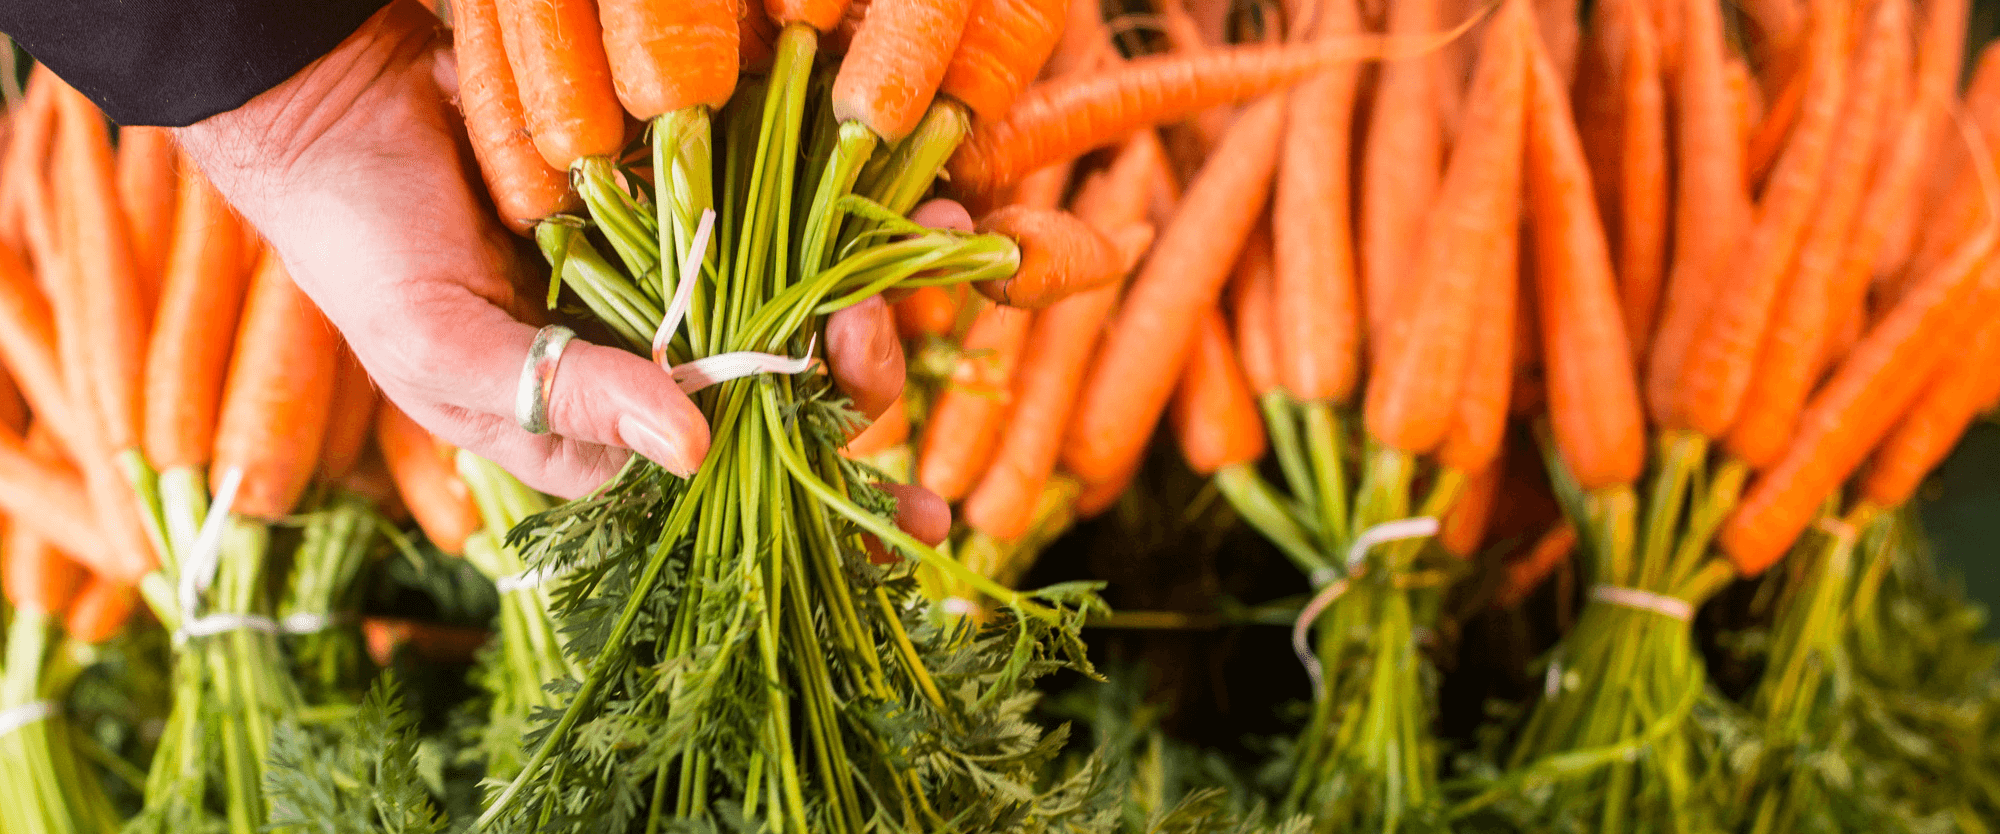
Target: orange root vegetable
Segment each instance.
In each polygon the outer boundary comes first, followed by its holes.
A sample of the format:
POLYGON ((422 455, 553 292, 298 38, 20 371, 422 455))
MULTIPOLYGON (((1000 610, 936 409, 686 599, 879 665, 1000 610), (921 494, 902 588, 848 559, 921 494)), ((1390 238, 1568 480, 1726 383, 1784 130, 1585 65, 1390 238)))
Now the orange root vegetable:
POLYGON ((121 208, 129 229, 135 272, 139 282, 141 307, 150 316, 157 298, 173 229, 178 183, 177 154, 167 129, 156 127, 126 127, 119 130, 116 154, 116 179, 121 208))
POLYGON ((190 165, 179 193, 176 226, 163 279, 158 319, 146 354, 143 448, 149 463, 159 470, 206 465, 211 454, 224 381, 252 266, 241 261, 245 231, 220 194, 190 165))
POLYGON ((1254 228, 1237 263, 1229 288, 1235 348, 1251 393, 1259 396, 1285 388, 1279 374, 1280 352, 1276 331, 1278 312, 1271 234, 1267 223, 1254 228))
POLYGON ((1257 214, 1267 199, 1284 122, 1283 99, 1269 97, 1245 109, 1187 191, 1105 333, 1102 349, 1093 362, 1062 451, 1062 464, 1089 485, 1107 483, 1136 468, 1151 430, 1165 408, 1192 346, 1199 317, 1216 304, 1257 214))
POLYGON ((83 314, 77 321, 88 330, 80 335, 87 380, 105 442, 113 452, 137 447, 143 399, 141 383, 151 310, 143 309, 130 234, 118 201, 113 152, 103 117, 83 95, 64 84, 58 95, 58 130, 55 138, 53 180, 58 190, 61 239, 83 314))
POLYGON ((1027 311, 993 304, 978 312, 963 342, 963 353, 953 370, 951 379, 932 407, 923 432, 918 459, 918 483, 952 503, 964 497, 982 476, 997 446, 1007 412, 1011 384, 1034 315, 1027 311))
POLYGON ((975 0, 969 18, 940 83, 938 91, 964 104, 978 120, 996 120, 1002 118, 1049 58, 1063 32, 1063 23, 1072 0, 975 0))
MULTIPOLYGON (((1287 124, 1273 194, 1272 220, 1273 266, 1272 298, 1286 301, 1271 304, 1270 352, 1279 384, 1299 400, 1341 402, 1351 397, 1358 380, 1361 331, 1354 244, 1351 228, 1349 151, 1359 77, 1359 67, 1336 67, 1304 80, 1288 94, 1287 124)), ((1335 38, 1359 30, 1358 13, 1351 0, 1332 0, 1320 4, 1324 17, 1317 22, 1317 34, 1335 38)), ((1397 67, 1415 67, 1429 61, 1406 61, 1397 67)), ((1242 345, 1247 370, 1249 345, 1242 345)))
POLYGON ((472 149, 501 218, 514 232, 525 233, 543 218, 574 208, 577 202, 565 172, 550 165, 531 138, 522 102, 503 44, 496 0, 456 0, 454 7, 454 43, 460 84, 459 105, 465 118, 472 149))
POLYGON ((1489 470, 1500 455, 1516 368, 1514 359, 1517 292, 1522 279, 1519 268, 1518 237, 1493 259, 1487 273, 1474 286, 1474 317, 1468 342, 1469 352, 1451 426, 1437 450, 1436 460, 1445 468, 1469 475, 1489 470))
POLYGON ((954 188, 961 194, 974 195, 998 191, 1032 170, 1073 157, 1146 127, 1182 120, 1211 107, 1247 101, 1334 65, 1370 59, 1387 60, 1421 55, 1446 43, 1472 25, 1470 20, 1452 31, 1414 35, 1363 35, 1317 39, 1308 43, 1219 49, 1191 55, 1142 57, 1091 73, 1067 75, 1029 87, 1004 119, 979 126, 954 155, 948 167, 954 188))
POLYGON ((141 598, 133 585, 93 575, 73 599, 64 620, 64 630, 70 636, 89 645, 101 645, 121 633, 137 611, 141 598))
POLYGON ((1861 500, 1881 508, 1897 507, 1909 501, 1924 478, 1951 451, 1975 417, 2000 397, 2000 329, 1981 321, 1962 355, 1954 356, 1936 371, 1920 396, 1874 452, 1859 483, 1858 494, 1861 500))
POLYGON ((589 0, 495 0, 504 49, 517 89, 529 135, 548 166, 565 172, 578 158, 615 155, 625 143, 624 113, 614 88, 595 4, 589 0))
POLYGON ((1630 43, 1621 86, 1620 154, 1616 180, 1618 229, 1616 257, 1619 297, 1630 349, 1636 361, 1644 361, 1659 312, 1667 264, 1667 244, 1670 221, 1670 193, 1667 115, 1659 46, 1649 17, 1635 9, 1631 16, 1630 43))
POLYGON ((1170 412, 1170 424, 1190 469, 1206 477, 1226 466, 1255 462, 1264 453, 1266 442, 1261 415, 1245 381, 1230 342, 1229 329, 1220 312, 1212 309, 1199 323, 1193 351, 1184 369, 1170 412))
POLYGON ((1763 340, 1741 410, 1723 443, 1728 452, 1754 469, 1768 468, 1783 452, 1804 403, 1818 377, 1831 335, 1825 331, 1835 316, 1833 293, 1868 183, 1869 167, 1876 159, 1882 112, 1891 91, 1886 85, 1898 52, 1895 3, 1879 3, 1866 29, 1839 124, 1842 132, 1831 151, 1825 180, 1783 296, 1763 340))
POLYGON ((1654 422, 1666 428, 1684 428, 1685 421, 1678 408, 1683 366, 1726 274, 1740 231, 1747 226, 1750 208, 1743 178, 1743 153, 1737 113, 1729 88, 1726 50, 1719 8, 1707 0, 1664 0, 1659 5, 1679 11, 1687 35, 1680 46, 1678 77, 1673 103, 1675 110, 1675 204, 1673 251, 1662 313, 1648 351, 1643 393, 1654 422))
POLYGON ((1526 49, 1531 26, 1524 4, 1517 0, 1504 7, 1486 32, 1468 105, 1465 129, 1453 150, 1438 196, 1426 218, 1421 245, 1412 266, 1411 285, 1400 301, 1386 343, 1378 344, 1364 402, 1364 423, 1370 435, 1390 448, 1414 454, 1430 452, 1443 442, 1455 419, 1471 359, 1481 282, 1490 278, 1497 263, 1513 266, 1518 226, 1525 103, 1528 91, 1526 49))
POLYGON ((886 142, 898 142, 914 130, 930 105, 971 14, 974 0, 873 0, 837 72, 833 88, 833 111, 838 121, 859 121, 886 142))
POLYGON ((1445 514, 1437 538, 1439 545, 1448 553, 1463 560, 1473 557, 1485 542, 1502 481, 1502 463, 1498 461, 1468 478, 1464 490, 1445 514))
MULTIPOLYGON (((1362 144, 1358 226, 1361 284, 1371 356, 1381 349, 1398 309, 1398 293, 1409 276, 1427 216, 1440 185, 1445 159, 1444 128, 1438 108, 1411 104, 1436 100, 1440 88, 1457 83, 1457 79, 1445 78, 1439 58, 1427 57, 1386 63, 1379 69, 1362 144)), ((1432 30, 1439 24, 1437 0, 1392 3, 1386 26, 1390 33, 1407 34, 1432 30)))
POLYGON ((1539 538, 1525 556, 1507 563, 1504 582, 1494 601, 1495 607, 1512 608, 1522 603, 1535 591, 1554 569, 1570 558, 1578 542, 1577 530, 1567 521, 1559 521, 1539 538))
POLYGON ((50 545, 75 555, 94 571, 101 572, 100 567, 116 567, 116 561, 98 520, 91 512, 91 499, 84 483, 75 472, 63 465, 51 462, 31 452, 17 436, 0 434, 0 507, 23 532, 31 532, 50 545))
POLYGON ((18 612, 31 612, 47 615, 59 615, 67 609, 87 576, 85 569, 40 536, 29 525, 14 521, 8 524, 4 540, 4 550, 0 550, 0 588, 9 604, 18 612))
POLYGON ((376 440, 398 492, 424 534, 443 552, 455 555, 462 553, 466 539, 483 525, 469 489, 457 473, 454 449, 438 440, 392 404, 385 401, 378 407, 376 417, 376 440))
POLYGON ((224 473, 240 468, 243 477, 233 509, 239 516, 276 521, 291 513, 315 471, 330 416, 338 364, 338 335, 288 275, 276 253, 269 253, 257 267, 248 292, 224 388, 214 439, 210 483, 220 483, 224 473))
POLYGON ((677 0, 668 3, 649 0, 596 0, 609 71, 618 100, 632 116, 643 121, 691 106, 721 107, 735 89, 739 63, 738 0, 677 0))
POLYGON ((12 251, 0 246, 0 360, 4 360, 10 376, 41 423, 57 436, 73 457, 83 449, 74 407, 60 361, 56 329, 50 304, 42 297, 28 266, 12 251))
POLYGON ((841 452, 848 457, 857 459, 870 457, 905 443, 910 433, 911 425, 906 405, 900 397, 890 403, 887 409, 868 426, 849 440, 841 452))
POLYGON ((46 238, 52 233, 43 184, 57 119, 54 76, 44 65, 36 64, 27 87, 27 94, 10 115, 4 154, 0 152, 0 183, 4 183, 4 192, 0 192, 0 242, 17 251, 27 251, 40 258, 53 243, 46 238))
POLYGON ((1958 253, 1937 270, 1921 278, 1849 354, 1805 408, 1795 434, 1781 459, 1756 481, 1717 534, 1718 547, 1746 577, 1759 574, 1782 556, 1826 500, 1849 476, 1903 415, 1945 357, 1962 349, 1968 323, 1982 323, 2000 307, 2000 262, 1990 261, 1995 229, 1991 223, 1960 245, 1958 253))
POLYGON ((341 344, 334 383, 329 421, 323 438, 319 458, 319 475, 327 480, 337 481, 345 477, 357 464, 366 446, 374 424, 379 397, 372 381, 351 350, 341 344))
POLYGON ((1569 104, 1552 63, 1538 53, 1530 107, 1525 174, 1525 184, 1534 263, 1533 273, 1550 421, 1556 446, 1572 476, 1585 491, 1635 481, 1644 465, 1645 439, 1638 395, 1602 225, 1593 202, 1580 140, 1567 116, 1569 104))
POLYGON ((849 0, 762 0, 763 8, 769 19, 780 26, 795 22, 804 23, 821 32, 831 30, 848 12, 849 0))
POLYGON ((1118 265, 1112 245, 1103 235, 1068 212, 1050 209, 1037 209, 1017 204, 1001 208, 981 219, 978 225, 981 232, 1000 234, 1014 239, 1020 245, 1020 266, 1011 277, 974 285, 983 295, 1006 306, 1038 310, 1076 293, 1101 286, 1119 278, 1118 265))
POLYGON ((947 336, 955 329, 965 294, 962 287, 927 286, 915 289, 907 296, 892 305, 899 335, 907 340, 923 335, 947 336))

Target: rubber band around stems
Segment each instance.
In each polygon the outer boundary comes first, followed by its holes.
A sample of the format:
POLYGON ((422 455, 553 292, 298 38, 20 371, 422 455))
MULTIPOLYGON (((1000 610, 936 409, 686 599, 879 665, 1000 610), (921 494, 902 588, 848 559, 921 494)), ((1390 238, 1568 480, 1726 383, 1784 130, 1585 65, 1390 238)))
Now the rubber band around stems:
POLYGON ((981 610, 978 603, 970 599, 959 596, 952 596, 944 598, 940 603, 941 608, 948 613, 959 616, 973 616, 981 610))
POLYGON ((816 336, 810 341, 805 356, 791 357, 752 351, 742 351, 718 354, 675 365, 668 361, 667 349, 691 307, 693 287, 700 277, 700 269, 711 241, 715 216, 714 209, 704 209, 687 253, 679 265, 679 281, 672 299, 654 336, 651 348, 653 362, 671 373, 682 393, 690 394, 716 384, 748 376, 767 373, 798 374, 812 367, 816 336))
POLYGON ((1352 582, 1362 574, 1367 555, 1377 546, 1395 541, 1435 536, 1441 526, 1437 518, 1425 516, 1385 522, 1366 529, 1351 542, 1345 562, 1346 576, 1338 578, 1327 576, 1328 570, 1315 571, 1313 581, 1321 588, 1302 610, 1292 629, 1292 647, 1311 680, 1316 700, 1324 695, 1323 668, 1311 649, 1308 640, 1311 626, 1329 607, 1349 590, 1352 582))
MULTIPOLYGON (((1690 622, 1694 613, 1694 606, 1686 600, 1629 587, 1599 584, 1592 587, 1589 596, 1593 601, 1659 615, 1681 622, 1690 622)), ((1543 683, 1544 698, 1553 698, 1560 694, 1564 672, 1560 647, 1552 655, 1543 683)))
POLYGON ((49 700, 40 700, 0 710, 0 739, 5 737, 32 724, 53 718, 61 713, 61 707, 57 702, 49 700))

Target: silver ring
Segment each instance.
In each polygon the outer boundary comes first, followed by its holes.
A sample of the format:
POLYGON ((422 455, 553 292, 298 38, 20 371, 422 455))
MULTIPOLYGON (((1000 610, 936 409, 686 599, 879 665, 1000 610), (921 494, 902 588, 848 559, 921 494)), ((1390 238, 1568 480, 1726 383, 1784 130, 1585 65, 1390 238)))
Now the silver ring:
POLYGON ((545 434, 549 432, 548 409, 554 378, 564 351, 575 335, 569 328, 553 324, 541 328, 536 334, 529 348, 518 386, 515 415, 521 429, 534 434, 545 434))

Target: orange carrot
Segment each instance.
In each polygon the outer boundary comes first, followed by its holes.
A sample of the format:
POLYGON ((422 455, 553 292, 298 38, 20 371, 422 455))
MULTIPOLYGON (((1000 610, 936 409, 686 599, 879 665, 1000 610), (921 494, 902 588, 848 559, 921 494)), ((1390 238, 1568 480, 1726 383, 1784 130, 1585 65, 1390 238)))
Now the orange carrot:
POLYGON ((907 441, 911 427, 908 410, 900 396, 890 404, 887 409, 868 426, 849 440, 841 453, 850 458, 866 458, 903 444, 907 441))
POLYGON ((962 287, 925 286, 915 289, 907 296, 895 302, 893 307, 899 335, 907 340, 921 335, 946 336, 955 330, 965 295, 962 287))
POLYGON ((1899 507, 1911 498, 1927 473, 1949 454, 1969 424, 2000 395, 2000 329, 1981 321, 1961 356, 1955 356, 1939 368, 1916 401, 1875 450, 1859 485, 1859 498, 1879 508, 1899 507))
POLYGON ((1105 334, 1103 348, 1094 361, 1063 448, 1062 462, 1088 485, 1109 481, 1136 467, 1151 428, 1158 421, 1191 349, 1199 317, 1216 303, 1258 211, 1267 199, 1284 122, 1283 99, 1272 97, 1247 107, 1189 188, 1105 334))
POLYGON ((939 91, 963 103, 978 120, 1001 119, 1049 58, 1057 43, 1071 0, 975 0, 961 39, 940 82, 939 91))
POLYGON ((596 0, 609 71, 618 100, 632 116, 643 121, 692 106, 721 107, 729 98, 737 82, 739 40, 737 0, 678 0, 669 3, 646 0, 596 0))
POLYGON ((923 433, 918 459, 918 483, 953 503, 966 495, 984 472, 996 449, 1007 408, 1011 381, 1034 316, 1027 311, 992 304, 977 314, 963 342, 964 352, 953 371, 951 380, 933 405, 923 433))
MULTIPOLYGON (((1807 94, 1815 77, 1824 77, 1825 70, 1808 63, 1803 71, 1793 72, 1770 105, 1768 112, 1752 114, 1746 106, 1746 120, 1752 115, 1758 116, 1757 121, 1745 121, 1748 130, 1744 156, 1746 181, 1753 192, 1767 178, 1781 151, 1785 148, 1804 109, 1807 94)), ((1815 23, 1815 29, 1824 25, 1815 23)))
POLYGON ((88 574, 81 566, 37 534, 33 527, 16 520, 8 524, 5 536, 4 552, 0 552, 0 586, 8 603, 18 612, 59 615, 66 610, 88 574))
POLYGON ((157 127, 124 127, 117 134, 116 169, 117 190, 123 215, 129 228, 135 273, 139 280, 141 308, 150 320, 158 296, 173 227, 178 183, 177 154, 166 129, 157 127))
POLYGON ((1725 76, 1739 144, 1747 147, 1757 126, 1762 123, 1767 109, 1765 101, 1753 75, 1742 57, 1732 53, 1725 60, 1725 76))
POLYGON ((1981 324, 2000 307, 2000 262, 1990 259, 1995 232, 1992 222, 1964 242, 1944 266, 1920 279, 1855 347, 1808 404, 1781 460, 1760 476, 1719 531, 1718 546, 1744 576, 1755 576, 1780 558, 1834 490, 1839 487, 1900 418, 1945 357, 1962 349, 1968 325, 1981 324))
MULTIPOLYGON (((1334 67, 1302 82, 1288 94, 1286 131, 1273 192, 1272 225, 1273 260, 1272 297, 1285 303, 1270 303, 1270 350, 1279 383, 1298 400, 1342 402, 1351 397, 1359 372, 1360 328, 1350 208, 1349 149, 1359 70, 1354 67, 1334 67)), ((1329 0, 1320 4, 1324 18, 1317 22, 1316 34, 1328 37, 1344 36, 1359 29, 1358 13, 1351 0, 1329 0)))
POLYGON ((833 87, 833 111, 839 121, 858 121, 886 141, 897 142, 914 130, 929 106, 970 17, 973 0, 872 0, 869 11, 840 65, 833 87))
POLYGON ((1808 38, 1812 56, 1806 67, 1809 89, 1797 129, 1783 153, 1757 211, 1756 223, 1742 238, 1720 286, 1698 328, 1682 364, 1677 409, 1680 425, 1710 437, 1722 437, 1736 418, 1749 385, 1766 329, 1817 201, 1846 83, 1847 1, 1816 0, 1815 20, 1808 38))
POLYGON ((472 148, 500 216, 515 232, 525 233, 540 219, 573 208, 577 202, 565 173, 549 165, 532 138, 503 42, 496 0, 455 0, 454 42, 460 85, 459 105, 465 118, 472 148))
MULTIPOLYGON (((959 509, 966 523, 973 529, 1002 540, 1014 540, 1029 531, 1037 498, 1054 469, 1083 381, 1104 324, 1119 299, 1121 286, 1106 286, 1067 298, 1037 315, 1028 336, 1023 359, 1014 376, 1012 409, 1005 430, 986 472, 959 509)), ((1111 234, 1118 247, 1120 275, 1131 272, 1151 241, 1151 227, 1143 224, 1150 185, 1166 172, 1166 160, 1157 135, 1149 129, 1128 140, 1109 168, 1084 184, 1075 201, 1077 214, 1103 231, 1114 227, 1128 230, 1111 234)))
POLYGON ((71 637, 90 645, 100 645, 121 633, 138 608, 139 594, 133 585, 92 575, 72 601, 64 621, 64 631, 71 637))
MULTIPOLYGON (((1944 130, 1944 115, 1957 90, 1965 47, 1969 0, 1929 0, 1924 6, 1915 55, 1916 108, 1926 112, 1918 129, 1921 135, 1911 152, 1928 164, 1935 149, 1950 142, 1950 131, 1944 130)), ((1898 212, 1887 217, 1883 246, 1872 264, 1877 274, 1894 271, 1907 262, 1913 252, 1918 230, 1927 224, 1916 202, 1901 204, 1898 212)))
POLYGON ((1276 328, 1280 306, 1277 301, 1275 271, 1269 222, 1263 222, 1254 228, 1242 251, 1231 279, 1230 290, 1236 352, 1251 392, 1259 396, 1284 388, 1279 375, 1280 357, 1276 328))
POLYGON ((1052 78, 1094 69, 1100 64, 1117 59, 1117 54, 1110 44, 1110 34, 1102 16, 1102 5, 1086 0, 1071 0, 1066 10, 1065 19, 1060 27, 1060 36, 1044 68, 1044 76, 1052 78))
POLYGON ((1623 69, 1620 150, 1616 181, 1618 229, 1616 259, 1619 295, 1629 346, 1636 361, 1643 361, 1654 332, 1667 264, 1667 243, 1669 220, 1668 128, 1659 47, 1649 16, 1635 11, 1630 16, 1630 46, 1623 69))
POLYGON ((1759 353, 1741 410, 1724 443, 1728 452, 1757 470, 1776 462, 1791 434, 1799 412, 1818 377, 1831 335, 1824 331, 1835 317, 1831 293, 1868 184, 1869 166, 1875 161, 1881 113, 1891 89, 1885 85, 1898 52, 1895 3, 1878 3, 1860 47, 1843 111, 1838 120, 1843 132, 1831 151, 1826 177, 1792 273, 1759 353))
POLYGON ((4 510, 18 527, 32 532, 52 545, 76 555, 94 570, 115 564, 96 517, 91 514, 91 503, 84 483, 65 465, 49 461, 31 452, 19 437, 0 433, 0 510, 4 510))
POLYGON ((1521 281, 1518 235, 1512 235, 1501 246, 1473 287, 1474 301, 1464 378, 1459 387, 1456 406, 1449 429, 1436 453, 1439 465, 1471 476, 1491 468, 1499 456, 1509 410, 1509 401, 1516 368, 1514 359, 1517 294, 1521 281))
POLYGON ((1399 303, 1386 343, 1378 345, 1365 397, 1364 421, 1370 436, 1389 447, 1416 455, 1431 451, 1441 443, 1452 426, 1471 360, 1475 317, 1480 307, 1478 288, 1502 257, 1514 253, 1519 213, 1524 109, 1528 85, 1525 49, 1531 25, 1524 2, 1510 0, 1485 34, 1469 102, 1465 129, 1454 149, 1438 194, 1426 218, 1421 245, 1411 267, 1411 286, 1399 303))
MULTIPOLYGON (((1896 220, 1921 193, 1932 119, 1942 119, 1944 102, 1935 103, 1921 99, 1907 106, 1896 98, 1903 88, 1894 76, 1909 69, 1908 6, 1899 0, 1883 0, 1890 20, 1891 79, 1887 84, 1883 110, 1892 120, 1883 121, 1875 158, 1859 214, 1841 250, 1841 262, 1831 277, 1828 292, 1829 319, 1824 330, 1831 335, 1863 330, 1867 319, 1862 313, 1874 266, 1889 243, 1888 235, 1896 220)), ((1969 167, 1960 192, 1948 195, 1943 206, 1929 212, 1926 225, 1953 235, 1938 234, 1934 242, 1928 234, 1922 244, 1962 239, 1979 224, 1986 202, 1969 167)), ((1937 262, 1920 249, 1907 262, 1909 275, 1928 274, 1937 262)), ((1829 366, 1838 356, 1826 350, 1815 361, 1815 371, 1829 366)), ((2000 62, 1995 62, 1992 78, 2000 82, 2000 62)), ((1948 252, 1950 246, 1940 246, 1939 252, 1948 252)))
POLYGON ((1743 177, 1741 137, 1728 83, 1727 60, 1719 8, 1708 0, 1665 0, 1660 4, 1679 11, 1687 32, 1681 48, 1676 96, 1675 179, 1674 255, 1667 279, 1664 308, 1647 355, 1644 395, 1654 421, 1668 428, 1684 428, 1685 418, 1677 411, 1683 367, 1724 278, 1741 229, 1748 224, 1749 208, 1743 177))
POLYGON ((26 95, 11 117, 4 154, 0 156, 0 183, 4 183, 4 193, 0 193, 0 240, 15 251, 27 251, 40 260, 53 245, 51 222, 42 185, 56 123, 56 92, 53 73, 38 63, 31 73, 26 95))
POLYGON ((1095 517, 1113 507, 1124 494, 1137 474, 1139 468, 1135 465, 1128 469, 1117 473, 1105 480, 1085 484, 1076 499, 1076 512, 1079 518, 1087 519, 1095 517))
POLYGON ((211 461, 211 483, 220 483, 222 474, 240 468, 243 477, 233 509, 238 515, 277 521, 291 512, 317 468, 317 459, 328 424, 338 364, 338 336, 313 304, 293 282, 276 253, 268 253, 253 274, 223 392, 211 461))
POLYGON ((1558 71, 1558 76, 1567 85, 1575 80, 1581 40, 1581 12, 1577 0, 1536 0, 1534 7, 1540 41, 1558 71))
POLYGON ((1502 479, 1502 464, 1496 460, 1494 464, 1468 478, 1464 490, 1445 514, 1437 538, 1440 545, 1447 553, 1462 559, 1473 557, 1485 541, 1502 479))
POLYGON ((87 365, 76 371, 88 377, 105 443, 113 451, 137 447, 142 407, 141 382, 150 310, 142 309, 130 234, 118 202, 113 154, 104 120, 95 107, 78 92, 64 84, 58 95, 59 126, 54 154, 55 183, 61 190, 61 239, 78 285, 75 290, 84 314, 77 322, 89 329, 80 335, 87 365))
POLYGON ((737 48, 739 72, 766 72, 774 60, 776 39, 779 33, 779 27, 765 11, 761 4, 754 2, 744 2, 738 10, 737 26, 738 44, 737 48))
POLYGON ((1585 491, 1634 482, 1644 464, 1644 431, 1638 395, 1603 230, 1592 201, 1580 139, 1568 119, 1569 103, 1553 66, 1538 51, 1530 106, 1525 181, 1534 266, 1533 272, 1550 420, 1555 443, 1572 477, 1585 491))
MULTIPOLYGON (((1439 189, 1445 161, 1445 139, 1438 109, 1411 103, 1435 101, 1438 89, 1455 81, 1443 78, 1441 62, 1428 57, 1385 63, 1379 71, 1362 141, 1357 226, 1362 301, 1371 361, 1379 356, 1397 314, 1419 249, 1426 219, 1439 189)), ((1388 33, 1405 35, 1434 30, 1439 23, 1437 0, 1412 0, 1389 5, 1388 33)))
POLYGON ((185 168, 187 180, 179 190, 176 227, 167 263, 157 321, 145 359, 144 450, 149 463, 160 470, 207 464, 211 452, 222 387, 252 265, 240 261, 244 229, 222 197, 190 164, 185 168))
POLYGON ((1206 477, 1229 465, 1253 463, 1263 455, 1266 443, 1261 414, 1244 379, 1230 343, 1229 329, 1219 310, 1211 309, 1198 323, 1194 349, 1181 376, 1169 418, 1184 457, 1193 471, 1206 477))
POLYGON ((526 125, 535 147, 549 166, 564 172, 580 158, 615 155, 625 143, 624 113, 614 89, 595 5, 591 0, 495 0, 505 54, 518 90, 526 125))
POLYGON ((1142 57, 1093 73, 1067 75, 1031 86, 1015 103, 1006 118, 979 126, 958 150, 948 166, 954 188, 962 194, 984 194, 1002 189, 1024 174, 1049 163, 1072 158, 1143 127, 1182 120, 1208 108, 1251 99, 1334 65, 1368 59, 1388 60, 1421 55, 1454 38, 1472 24, 1470 20, 1452 31, 1405 35, 1359 35, 1324 38, 1301 44, 1238 47, 1188 55, 1142 57))
POLYGON ((1559 521, 1540 537, 1526 555, 1508 563, 1502 588, 1495 598, 1495 607, 1511 608, 1519 605, 1540 586, 1543 580, 1558 566, 1569 559, 1578 542, 1576 528, 1566 521, 1559 521))
POLYGON ((72 456, 80 454, 83 447, 76 423, 76 409, 68 390, 59 351, 53 312, 37 288, 28 266, 12 251, 0 245, 0 357, 40 422, 54 432, 72 456))
POLYGON ((822 32, 832 29, 848 11, 849 0, 763 0, 763 7, 770 20, 781 26, 795 22, 805 23, 822 32))
POLYGON ((30 419, 30 413, 26 402, 10 375, 0 369, 0 428, 18 433, 26 430, 30 419))
POLYGON ((1065 297, 1109 283, 1119 277, 1112 244, 1099 232, 1067 212, 1015 204, 1000 209, 979 220, 978 231, 1004 235, 1014 239, 1020 246, 1020 266, 1011 277, 974 285, 986 297, 1007 306, 1029 309, 1041 309, 1065 297))
POLYGON ((454 450, 434 437, 391 403, 385 401, 378 407, 376 415, 376 440, 398 492, 425 535, 443 552, 455 555, 462 553, 466 539, 483 525, 469 489, 457 473, 454 450))
POLYGON ((348 347, 343 342, 338 349, 337 367, 332 391, 330 416, 319 454, 319 475, 327 480, 337 481, 350 472, 358 462, 372 429, 379 396, 366 371, 348 347))

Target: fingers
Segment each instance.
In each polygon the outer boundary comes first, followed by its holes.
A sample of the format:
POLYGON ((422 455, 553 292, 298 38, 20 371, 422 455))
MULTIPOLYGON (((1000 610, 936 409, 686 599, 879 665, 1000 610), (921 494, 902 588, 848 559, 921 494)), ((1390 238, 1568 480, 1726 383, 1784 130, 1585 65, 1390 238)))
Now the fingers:
POLYGON ((971 232, 974 228, 973 221, 965 207, 956 201, 943 199, 934 199, 921 204, 911 212, 908 219, 917 224, 931 228, 965 232, 971 232))
MULTIPOLYGON (((897 500, 897 509, 894 521, 899 528, 926 545, 935 546, 943 542, 949 533, 951 521, 949 506, 940 496, 918 485, 887 483, 874 484, 897 500)), ((886 549, 874 535, 864 535, 864 542, 871 562, 877 564, 893 564, 898 558, 886 549)))
POLYGON ((826 326, 827 364, 835 382, 852 400, 854 408, 870 421, 881 415, 899 395, 905 382, 906 371, 902 346, 896 331, 893 312, 883 299, 875 297, 830 315, 826 326))
POLYGON ((445 442, 470 450, 504 469, 535 490, 567 499, 585 495, 615 476, 631 454, 627 449, 584 443, 554 435, 533 435, 522 430, 508 418, 456 408, 418 403, 414 409, 405 409, 410 417, 445 442))

